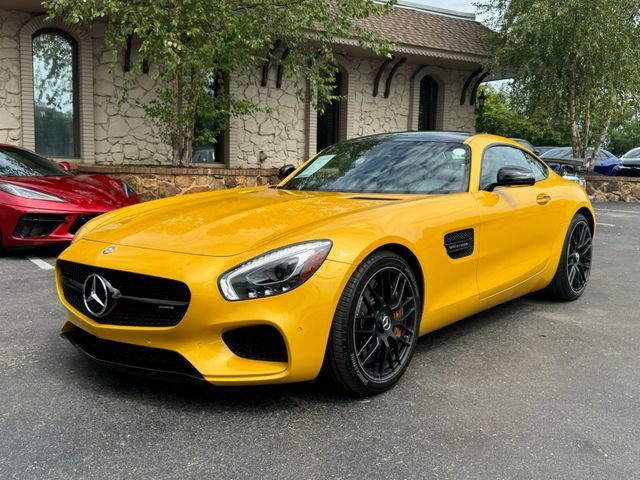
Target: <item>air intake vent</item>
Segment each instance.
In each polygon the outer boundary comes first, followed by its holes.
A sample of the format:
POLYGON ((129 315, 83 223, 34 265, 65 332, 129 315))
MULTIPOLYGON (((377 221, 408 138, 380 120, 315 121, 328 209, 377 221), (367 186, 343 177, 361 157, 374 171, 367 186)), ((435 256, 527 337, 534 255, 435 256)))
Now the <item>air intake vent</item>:
POLYGON ((286 346, 282 337, 278 330, 271 326, 263 325, 258 326, 244 327, 225 332, 222 336, 223 340, 234 354, 240 357, 253 360, 258 360, 278 362, 287 362, 288 359, 286 346))
POLYGON ((444 238, 444 245, 448 255, 453 259, 456 259, 471 255, 474 250, 474 230, 471 228, 446 234, 444 238))

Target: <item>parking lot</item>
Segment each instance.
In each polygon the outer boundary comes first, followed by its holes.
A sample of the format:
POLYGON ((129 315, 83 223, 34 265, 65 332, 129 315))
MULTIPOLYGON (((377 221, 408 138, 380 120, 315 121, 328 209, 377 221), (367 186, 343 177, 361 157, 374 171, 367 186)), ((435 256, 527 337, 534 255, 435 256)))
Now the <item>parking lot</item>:
POLYGON ((640 474, 640 210, 640 204, 599 204, 595 257, 590 284, 583 298, 572 304, 551 303, 532 295, 489 311, 422 338, 408 372, 394 390, 375 398, 355 399, 330 391, 322 384, 230 389, 176 385, 136 379, 103 370, 88 362, 57 334, 66 314, 56 298, 53 274, 56 250, 37 250, 10 254, 0 260, 0 478, 268 478, 291 479, 324 478, 555 478, 637 478, 640 474))

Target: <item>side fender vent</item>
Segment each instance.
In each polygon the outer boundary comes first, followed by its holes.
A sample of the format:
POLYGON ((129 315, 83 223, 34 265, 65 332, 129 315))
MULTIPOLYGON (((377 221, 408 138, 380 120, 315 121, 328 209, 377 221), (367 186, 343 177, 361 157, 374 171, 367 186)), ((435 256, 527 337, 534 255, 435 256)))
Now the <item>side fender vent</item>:
POLYGON ((472 228, 446 234, 444 238, 444 246, 450 258, 456 259, 472 255, 474 248, 474 229, 472 228))

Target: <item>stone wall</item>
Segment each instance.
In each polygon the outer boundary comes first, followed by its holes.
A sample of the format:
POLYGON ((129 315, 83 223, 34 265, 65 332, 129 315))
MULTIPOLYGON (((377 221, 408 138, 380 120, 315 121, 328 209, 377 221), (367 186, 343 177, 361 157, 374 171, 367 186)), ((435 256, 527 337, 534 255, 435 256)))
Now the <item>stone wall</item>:
MULTIPOLYGON (((97 164, 128 164, 132 163, 157 164, 170 163, 170 148, 161 141, 158 126, 152 118, 147 117, 144 110, 137 104, 138 99, 148 104, 153 98, 153 88, 152 71, 148 74, 139 71, 135 75, 135 82, 128 92, 129 100, 121 103, 121 95, 125 77, 123 69, 123 55, 121 55, 118 63, 112 67, 112 54, 104 44, 103 25, 97 24, 92 28, 94 72, 95 155, 97 164)), ((131 62, 135 59, 137 47, 134 43, 132 47, 131 62)))
POLYGON ((277 169, 239 169, 190 167, 186 168, 146 166, 121 166, 87 165, 78 164, 75 172, 82 174, 102 174, 121 178, 131 185, 144 201, 178 195, 239 187, 247 187, 278 184, 277 169))
POLYGON ((20 70, 19 33, 22 25, 32 18, 32 14, 4 10, 0 10, 0 143, 6 143, 21 144, 22 135, 21 122, 20 70))
POLYGON ((269 168, 278 167, 290 163, 297 164, 304 160, 305 144, 305 114, 306 102, 295 93, 300 89, 304 90, 304 85, 301 81, 285 77, 283 81, 283 88, 275 88, 277 68, 271 68, 269 81, 267 87, 262 87, 259 69, 255 69, 254 74, 232 79, 229 86, 231 94, 236 98, 250 100, 262 110, 252 114, 230 119, 229 149, 231 153, 228 163, 231 168, 269 168))
POLYGON ((636 202, 640 201, 640 177, 619 177, 597 176, 585 176, 587 183, 587 192, 593 201, 624 202, 636 202))

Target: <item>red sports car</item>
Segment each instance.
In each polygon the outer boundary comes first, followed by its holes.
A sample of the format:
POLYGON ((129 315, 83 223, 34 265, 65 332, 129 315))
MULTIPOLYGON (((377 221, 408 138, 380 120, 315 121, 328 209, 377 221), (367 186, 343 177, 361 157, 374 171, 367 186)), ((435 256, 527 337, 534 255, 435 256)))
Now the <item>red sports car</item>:
POLYGON ((43 157, 18 147, 7 145, 0 145, 0 250, 7 248, 69 242, 82 225, 92 218, 111 210, 138 203, 139 199, 133 189, 123 181, 117 180, 101 175, 74 175, 68 172, 69 167, 67 163, 56 164, 43 157))

